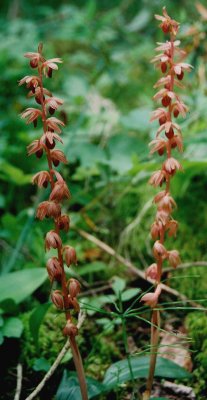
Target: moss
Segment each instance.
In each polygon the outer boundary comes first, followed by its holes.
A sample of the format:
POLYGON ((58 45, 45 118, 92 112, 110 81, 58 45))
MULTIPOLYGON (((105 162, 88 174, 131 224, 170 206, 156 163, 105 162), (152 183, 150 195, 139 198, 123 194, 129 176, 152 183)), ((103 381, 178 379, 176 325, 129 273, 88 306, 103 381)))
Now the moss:
POLYGON ((62 329, 65 323, 65 318, 64 314, 58 313, 52 306, 46 314, 43 322, 40 327, 39 334, 39 348, 37 349, 36 347, 30 331, 29 322, 31 312, 22 315, 22 321, 24 325, 24 332, 21 343, 22 347, 22 361, 29 367, 27 368, 32 368, 34 364, 36 358, 45 357, 49 363, 52 363, 55 359, 66 341, 62 334, 62 329))
POLYGON ((192 339, 191 349, 192 351, 192 356, 194 368, 193 372, 194 380, 194 385, 195 391, 197 395, 197 400, 203 400, 206 393, 207 369, 207 316, 203 313, 195 312, 197 313, 190 313, 186 319, 189 335, 192 339))

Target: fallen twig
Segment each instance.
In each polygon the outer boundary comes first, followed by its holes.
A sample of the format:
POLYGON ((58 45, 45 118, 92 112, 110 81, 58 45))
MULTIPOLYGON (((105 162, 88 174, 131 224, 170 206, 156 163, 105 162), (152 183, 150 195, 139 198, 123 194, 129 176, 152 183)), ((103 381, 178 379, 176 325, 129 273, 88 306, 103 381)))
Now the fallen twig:
MULTIPOLYGON (((179 264, 176 268, 176 270, 179 269, 185 269, 196 266, 199 267, 207 267, 207 261, 197 261, 193 262, 193 261, 191 262, 183 263, 179 264)), ((167 268, 166 267, 163 271, 164 274, 172 271, 175 271, 175 269, 171 267, 167 268)))
POLYGON ((14 400, 19 400, 20 398, 21 391, 22 385, 22 365, 19 363, 17 366, 17 382, 15 395, 14 400))
MULTIPOLYGON (((78 232, 81 236, 97 245, 100 248, 110 255, 114 257, 116 260, 125 265, 128 269, 130 271, 137 276, 138 276, 142 279, 152 284, 154 283, 154 281, 150 279, 146 279, 145 274, 146 273, 142 271, 135 266, 131 261, 126 259, 118 253, 111 247, 107 244, 94 236, 85 231, 74 226, 72 228, 78 232)), ((161 285, 162 289, 163 290, 167 293, 179 298, 184 301, 189 301, 187 302, 195 307, 202 307, 197 303, 192 300, 189 300, 186 296, 174 289, 173 289, 162 283, 161 285)))
MULTIPOLYGON (((42 390, 46 383, 50 378, 53 374, 59 365, 61 361, 67 352, 70 347, 70 344, 68 339, 65 344, 47 373, 45 375, 42 380, 38 385, 33 391, 25 400, 31 400, 35 398, 36 398, 37 394, 42 390)), ((80 312, 77 326, 79 330, 85 319, 85 313, 80 312)), ((18 399, 13 399, 16 400, 18 399)))

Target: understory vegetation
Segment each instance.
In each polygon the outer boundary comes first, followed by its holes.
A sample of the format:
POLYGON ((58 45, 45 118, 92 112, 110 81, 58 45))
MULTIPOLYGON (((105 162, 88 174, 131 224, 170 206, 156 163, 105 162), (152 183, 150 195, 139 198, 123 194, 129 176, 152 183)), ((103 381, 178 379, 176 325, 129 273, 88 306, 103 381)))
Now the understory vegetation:
MULTIPOLYGON (((26 126, 18 116, 28 104, 26 89, 19 88, 17 82, 29 72, 23 54, 28 51, 36 51, 39 42, 44 42, 44 51, 47 58, 59 57, 64 61, 50 83, 52 91, 65 102, 57 114, 66 124, 63 137, 65 154, 70 163, 57 167, 68 184, 72 196, 69 203, 64 201, 64 213, 70 215, 71 230, 63 235, 63 242, 75 247, 79 264, 67 271, 68 277, 77 278, 81 284, 80 305, 84 315, 77 341, 83 358, 90 398, 102 399, 139 399, 145 384, 149 362, 150 310, 140 302, 141 297, 153 286, 140 275, 153 261, 150 229, 156 211, 152 202, 156 192, 148 183, 151 173, 160 167, 160 157, 149 154, 148 143, 154 138, 156 127, 149 122, 153 104, 153 86, 160 74, 150 62, 154 54, 155 43, 164 40, 153 17, 165 6, 170 14, 181 23, 179 38, 188 54, 187 61, 194 67, 185 79, 184 100, 190 110, 185 120, 178 118, 184 140, 184 152, 175 154, 183 166, 184 172, 178 172, 172 182, 171 192, 177 204, 174 216, 179 223, 178 236, 167 239, 170 247, 179 251, 183 263, 174 271, 167 265, 162 281, 172 291, 162 290, 160 305, 162 320, 161 342, 157 366, 153 396, 158 399, 191 399, 202 400, 206 399, 207 359, 206 273, 207 261, 207 84, 206 77, 207 41, 207 13, 200 3, 185 0, 175 1, 126 0, 28 1, 2 1, 1 12, 0 47, 1 92, 0 97, 0 179, 1 183, 0 206, 0 260, 1 264, 0 287, 0 345, 2 384, 0 390, 0 399, 10 399, 15 397, 18 363, 22 366, 22 382, 21 399, 26 399, 48 371, 63 347, 66 339, 62 336, 65 314, 55 309, 50 300, 51 284, 47 278, 44 239, 46 232, 53 228, 50 220, 39 221, 35 217, 36 206, 48 197, 49 190, 39 191, 31 183, 32 175, 46 167, 44 158, 35 163, 34 158, 26 156, 26 146, 42 134, 40 123, 35 130, 31 125, 26 126), (167 390, 165 380, 193 388, 196 397, 167 390), (183 356, 181 361, 177 358, 180 351, 183 356)), ((81 398, 70 350, 68 351, 36 399, 77 400, 81 398)))

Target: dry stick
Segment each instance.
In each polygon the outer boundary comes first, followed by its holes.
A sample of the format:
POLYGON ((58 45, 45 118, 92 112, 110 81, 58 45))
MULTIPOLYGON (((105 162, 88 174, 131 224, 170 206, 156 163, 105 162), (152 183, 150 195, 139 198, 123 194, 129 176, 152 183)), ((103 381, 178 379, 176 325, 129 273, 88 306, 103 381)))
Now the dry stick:
MULTIPOLYGON (((34 390, 25 400, 30 400, 34 399, 43 388, 47 382, 53 374, 59 365, 61 361, 67 352, 70 347, 70 344, 69 339, 68 339, 49 370, 46 374, 42 380, 34 390)), ((80 311, 77 326, 79 330, 85 319, 85 313, 81 312, 80 311)), ((19 400, 15 398, 14 400, 19 400)))
MULTIPOLYGON (((207 267, 207 261, 191 261, 193 262, 188 262, 180 264, 175 268, 177 269, 185 269, 196 266, 199 267, 207 267)), ((175 270, 174 268, 170 267, 169 268, 165 268, 163 272, 163 273, 167 273, 175 270)))
MULTIPOLYGON (((110 255, 114 257, 115 259, 126 266, 129 270, 142 279, 154 285, 154 281, 149 278, 147 279, 146 280, 145 273, 137 268, 131 261, 126 259, 115 251, 114 249, 104 242, 92 235, 85 231, 74 226, 70 228, 73 229, 77 231, 81 236, 97 245, 100 248, 110 255)), ((201 307, 200 304, 188 299, 187 297, 176 290, 171 288, 164 284, 161 284, 161 287, 165 292, 170 294, 183 300, 184 301, 188 301, 192 306, 197 307, 201 307)))
POLYGON ((21 391, 22 385, 22 365, 19 363, 17 366, 17 383, 15 395, 14 400, 19 400, 20 398, 21 391))

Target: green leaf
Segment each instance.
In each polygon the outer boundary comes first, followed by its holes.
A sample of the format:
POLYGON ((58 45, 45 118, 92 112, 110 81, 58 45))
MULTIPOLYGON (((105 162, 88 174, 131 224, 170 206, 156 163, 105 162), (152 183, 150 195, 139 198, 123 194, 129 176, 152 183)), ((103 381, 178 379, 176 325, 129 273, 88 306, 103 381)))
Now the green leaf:
MULTIPOLYGON (((13 315, 17 313, 18 311, 18 307, 14 300, 10 299, 6 299, 6 300, 1 301, 0 306, 2 309, 4 313, 9 314, 13 314, 13 315)), ((1 282, 1 277, 0 280, 1 282)))
POLYGON ((20 169, 6 162, 5 162, 1 164, 1 169, 0 178, 6 181, 7 182, 11 182, 18 186, 21 186, 30 183, 32 179, 32 175, 27 175, 20 169))
MULTIPOLYGON (((105 386, 111 388, 115 387, 120 384, 124 383, 131 380, 131 375, 127 358, 111 365, 106 372, 105 377, 103 382, 105 386)), ((155 375, 157 377, 169 378, 176 379, 187 379, 191 377, 191 374, 183 368, 177 364, 169 360, 164 358, 158 357, 156 366, 155 375)), ((134 379, 141 378, 145 378, 148 376, 150 357, 148 356, 136 356, 134 357, 130 357, 130 360, 133 373, 134 379)))
POLYGON ((47 311, 51 304, 52 303, 48 303, 40 305, 39 305, 32 313, 30 317, 29 323, 31 334, 33 337, 35 344, 36 348, 38 348, 38 344, 39 330, 44 317, 47 311))
POLYGON ((133 32, 142 30, 149 22, 151 17, 151 13, 148 9, 144 9, 140 11, 126 27, 129 32, 133 32))
POLYGON ((47 276, 46 269, 40 268, 35 268, 33 269, 29 269, 10 273, 0 277, 0 302, 7 299, 11 299, 18 303, 22 302, 26 298, 34 292, 38 287, 42 285, 45 280, 47 276))
POLYGON ((145 131, 149 129, 150 127, 150 121, 149 123, 150 118, 150 114, 151 110, 148 108, 139 108, 131 110, 127 115, 121 117, 121 124, 128 129, 132 130, 141 131, 145 131))
POLYGON ((89 264, 84 265, 84 267, 80 268, 79 267, 78 274, 81 276, 83 276, 87 274, 98 272, 105 270, 106 270, 106 264, 100 261, 96 261, 89 264))
POLYGON ((6 319, 2 329, 2 332, 4 336, 9 337, 19 338, 21 336, 23 329, 23 324, 21 320, 17 318, 13 317, 11 317, 6 319))
POLYGON ((121 297, 122 301, 127 301, 131 299, 137 295, 139 292, 140 294, 141 289, 139 288, 131 288, 126 290, 122 293, 121 297))
POLYGON ((125 280, 117 276, 114 276, 112 281, 112 285, 111 285, 113 290, 115 293, 117 297, 119 297, 119 293, 123 291, 126 285, 126 284, 125 280))
POLYGON ((33 366, 33 369, 36 371, 43 371, 47 372, 50 369, 51 365, 45 358, 38 358, 37 360, 36 358, 33 366))
MULTIPOLYGON (((72 373, 66 373, 68 372, 64 370, 63 377, 58 388, 58 390, 55 397, 55 400, 80 400, 81 398, 80 388, 78 380, 77 375, 72 373)), ((105 391, 105 387, 99 382, 92 378, 88 377, 86 377, 87 386, 88 392, 88 398, 90 399, 100 394, 105 391)))

